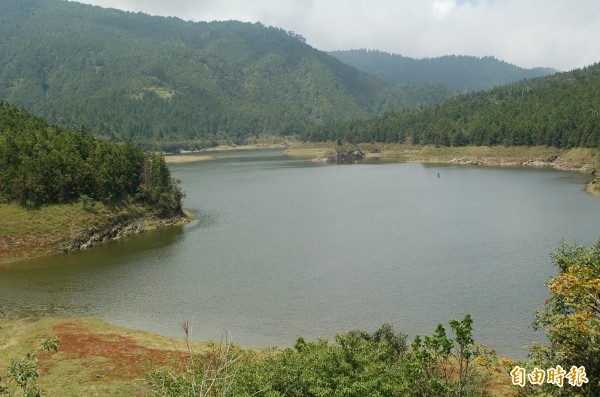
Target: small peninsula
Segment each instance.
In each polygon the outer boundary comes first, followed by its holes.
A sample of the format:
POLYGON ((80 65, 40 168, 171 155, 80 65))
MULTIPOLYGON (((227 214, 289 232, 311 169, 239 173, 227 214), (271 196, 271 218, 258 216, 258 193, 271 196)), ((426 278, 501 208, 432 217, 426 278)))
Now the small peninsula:
POLYGON ((185 223, 189 218, 181 207, 182 192, 177 181, 173 179, 162 155, 143 151, 129 141, 117 144, 93 137, 83 131, 64 130, 3 101, 0 102, 0 264, 41 256, 85 248, 101 242, 165 225, 185 223))

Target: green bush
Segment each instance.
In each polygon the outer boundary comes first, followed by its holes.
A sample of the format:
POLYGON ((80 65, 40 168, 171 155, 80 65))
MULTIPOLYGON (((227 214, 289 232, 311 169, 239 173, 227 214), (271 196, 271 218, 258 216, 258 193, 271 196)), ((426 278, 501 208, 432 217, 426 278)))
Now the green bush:
POLYGON ((552 255, 552 260, 558 268, 558 275, 549 279, 547 285, 551 297, 547 300, 544 308, 537 313, 533 328, 545 330, 550 342, 547 346, 535 344, 530 347, 530 360, 523 364, 529 371, 535 367, 544 369, 553 368, 559 365, 567 371, 574 366, 578 368, 584 366, 588 382, 578 386, 570 386, 565 378, 565 384, 561 389, 554 384, 536 385, 528 385, 523 389, 523 394, 578 396, 600 396, 600 239, 588 249, 576 244, 572 245, 564 244, 557 248, 552 255))
POLYGON ((184 367, 155 368, 148 372, 147 380, 154 396, 240 396, 295 397, 430 396, 477 396, 486 395, 482 376, 476 371, 472 361, 477 353, 471 337, 471 317, 467 316, 461 321, 451 321, 451 327, 456 334, 456 339, 451 339, 446 336, 443 326, 439 326, 434 335, 415 339, 410 349, 406 344, 406 335, 396 332, 386 323, 373 333, 357 330, 336 335, 332 342, 322 339, 311 343, 299 337, 294 347, 262 357, 248 351, 230 350, 224 355, 221 348, 203 356, 194 356, 184 367), (193 385, 207 384, 206 379, 215 379, 209 388, 203 388, 205 394, 194 393, 193 385), (211 376, 214 367, 226 369, 226 375, 211 376))

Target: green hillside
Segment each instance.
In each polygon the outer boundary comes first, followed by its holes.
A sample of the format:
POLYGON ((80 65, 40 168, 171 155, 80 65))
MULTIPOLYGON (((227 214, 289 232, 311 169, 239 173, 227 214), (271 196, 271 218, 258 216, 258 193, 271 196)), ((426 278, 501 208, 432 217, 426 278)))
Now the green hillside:
POLYGON ((543 145, 563 148, 600 146, 600 63, 586 68, 524 81, 488 91, 461 95, 440 105, 400 112, 395 112, 366 121, 357 121, 312 128, 304 135, 304 139, 313 141, 344 140, 351 142, 389 142, 431 144, 447 146, 482 145, 534 146, 543 145))
POLYGON ((95 200, 111 203, 126 201, 146 205, 159 215, 166 216, 181 212, 182 193, 177 183, 173 180, 162 156, 152 153, 145 152, 129 141, 121 144, 111 143, 82 132, 64 130, 5 102, 0 101, 0 203, 16 203, 28 208, 57 203, 69 203, 81 199, 84 205, 93 204, 95 200))
POLYGON ((419 87, 389 84, 363 73, 308 45, 301 36, 276 28, 242 22, 186 22, 176 18, 155 17, 57 0, 3 0, 0 7, 0 98, 25 108, 52 122, 68 128, 84 128, 94 134, 120 140, 131 139, 139 143, 199 142, 210 145, 218 141, 241 142, 246 135, 298 133, 308 126, 358 118, 366 118, 386 111, 440 102, 452 95, 452 90, 439 86, 419 87))
POLYGON ((362 71, 376 76, 389 83, 397 83, 421 85, 434 83, 447 85, 459 91, 480 91, 516 82, 520 80, 548 75, 558 71, 548 68, 524 69, 491 57, 458 56, 454 55, 432 58, 416 59, 400 55, 362 49, 363 50, 335 51, 329 54, 350 65, 362 71))

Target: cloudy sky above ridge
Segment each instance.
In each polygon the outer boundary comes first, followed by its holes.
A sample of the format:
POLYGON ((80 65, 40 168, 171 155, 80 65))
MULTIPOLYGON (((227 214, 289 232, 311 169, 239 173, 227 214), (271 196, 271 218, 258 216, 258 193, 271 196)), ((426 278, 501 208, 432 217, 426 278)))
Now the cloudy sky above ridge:
POLYGON ((309 44, 321 50, 374 49, 419 58, 454 54, 482 56, 491 55, 519 66, 528 68, 540 66, 566 70, 587 66, 600 61, 600 1, 594 0, 209 0, 79 0, 79 2, 155 15, 172 16, 194 21, 233 20, 256 22, 291 30, 304 36, 309 44))

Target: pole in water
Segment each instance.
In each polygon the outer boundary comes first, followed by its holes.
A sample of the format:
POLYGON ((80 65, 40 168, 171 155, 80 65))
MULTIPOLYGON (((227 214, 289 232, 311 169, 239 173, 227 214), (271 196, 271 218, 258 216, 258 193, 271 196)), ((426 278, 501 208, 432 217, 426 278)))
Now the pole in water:
POLYGON ((440 178, 440 175, 438 171, 437 176, 437 178, 440 178))

